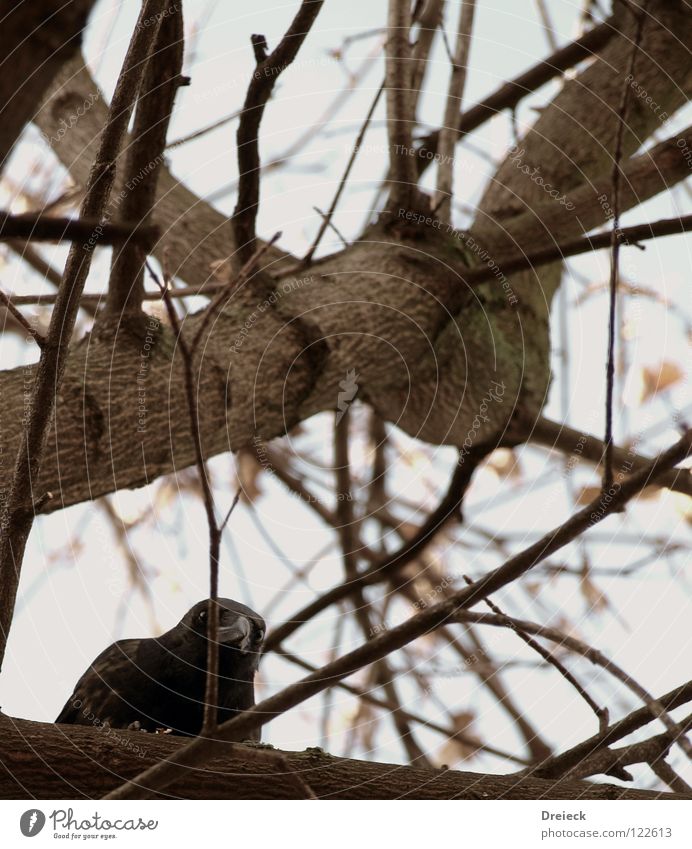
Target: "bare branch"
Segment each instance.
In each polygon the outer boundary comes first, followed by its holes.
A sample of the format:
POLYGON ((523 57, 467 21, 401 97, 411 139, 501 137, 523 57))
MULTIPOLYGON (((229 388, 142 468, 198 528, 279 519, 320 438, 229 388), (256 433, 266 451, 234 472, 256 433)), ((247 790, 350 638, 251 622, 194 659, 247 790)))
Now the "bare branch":
MULTIPOLYGON (((590 57, 608 43, 616 32, 611 21, 606 21, 590 30, 574 42, 570 43, 514 79, 504 84, 487 98, 459 115, 456 123, 458 139, 471 132, 492 118, 502 109, 513 109, 525 97, 578 63, 590 57)), ((438 150, 440 130, 427 136, 419 145, 417 160, 420 173, 433 161, 438 150)))
POLYGON ((389 170, 390 198, 392 206, 405 209, 413 209, 418 175, 412 148, 412 131, 415 120, 411 80, 411 49, 409 39, 411 20, 410 4, 405 0, 389 0, 388 7, 385 77, 387 100, 387 122, 390 166, 389 170))
POLYGON ((451 221, 451 204, 453 193, 454 149, 458 136, 456 125, 463 97, 468 65, 475 8, 475 0, 461 0, 456 46, 449 83, 442 127, 439 132, 437 181, 434 206, 440 219, 447 224, 451 221))
POLYGON ((98 238, 99 244, 110 245, 130 239, 143 248, 151 248, 158 236, 158 228, 151 225, 142 227, 136 222, 123 221, 115 223, 100 221, 94 217, 76 219, 55 217, 39 213, 26 213, 15 215, 0 211, 0 241, 19 239, 30 241, 49 241, 53 242, 68 241, 78 242, 98 238))
MULTIPOLYGON (((219 739, 238 738, 267 723, 272 718, 292 708, 357 671, 446 623, 461 610, 466 609, 519 577, 543 559, 570 542, 586 529, 619 509, 660 472, 679 463, 692 452, 692 430, 673 446, 654 460, 647 469, 632 475, 620 484, 607 503, 601 498, 573 516, 569 520, 480 580, 473 586, 460 590, 449 599, 425 610, 372 640, 219 726, 217 732, 219 739)), ((150 768, 112 794, 108 798, 133 798, 140 792, 139 785, 161 789, 174 779, 179 767, 196 763, 206 753, 205 740, 197 738, 166 761, 150 768)))
MULTIPOLYGON (((558 450, 570 457, 589 460, 599 466, 603 461, 604 443, 596 437, 550 420, 542 416, 536 421, 528 435, 529 441, 550 449, 558 450)), ((655 484, 692 497, 692 475, 689 470, 679 469, 660 475, 655 484)), ((637 470, 646 465, 650 460, 636 453, 633 445, 630 449, 614 447, 613 459, 627 469, 637 470)))
POLYGON ((315 20, 325 0, 302 0, 300 8, 287 31, 276 48, 268 56, 255 50, 257 65, 247 92, 237 131, 237 149, 239 172, 238 197, 232 220, 235 242, 241 262, 246 262, 256 249, 255 223, 258 211, 260 190, 260 164, 258 140, 260 127, 265 107, 279 76, 294 60, 315 20))
POLYGON ((627 124, 630 91, 635 62, 642 36, 647 0, 637 13, 637 24, 629 61, 628 72, 622 83, 622 95, 616 117, 617 125, 611 177, 612 191, 612 223, 610 248, 611 260, 609 287, 609 310, 606 384, 605 434, 604 438, 605 450, 603 477, 603 488, 605 492, 612 484, 613 474, 613 401, 615 366, 615 316, 619 277, 619 254, 621 242, 619 233, 620 225, 620 189, 624 131, 627 124))
MULTIPOLYGON (((0 540, 0 583, 4 588, 0 602, 0 664, 3 658, 13 613, 23 554, 34 519, 33 507, 37 499, 33 490, 40 471, 42 455, 67 360, 68 344, 75 323, 80 298, 91 264, 93 245, 87 243, 72 245, 65 267, 63 281, 39 363, 32 392, 29 422, 23 433, 8 498, 2 517, 2 536, 0 540)), ((139 90, 144 70, 144 62, 156 37, 165 4, 164 0, 145 0, 116 85, 107 125, 101 135, 98 154, 94 162, 80 211, 82 217, 100 219, 109 198, 115 174, 115 165, 139 90), (154 25, 144 25, 147 20, 154 25)))
MULTIPOLYGON (((154 208, 159 174, 163 161, 167 131, 172 114, 175 97, 179 86, 189 81, 181 76, 184 37, 181 5, 175 5, 163 21, 147 65, 135 114, 132 135, 124 170, 125 191, 120 208, 124 219, 135 221, 144 226, 154 208)), ((140 313, 144 288, 144 268, 146 253, 142 247, 129 241, 113 253, 106 303, 107 314, 118 317, 125 313, 140 313)))

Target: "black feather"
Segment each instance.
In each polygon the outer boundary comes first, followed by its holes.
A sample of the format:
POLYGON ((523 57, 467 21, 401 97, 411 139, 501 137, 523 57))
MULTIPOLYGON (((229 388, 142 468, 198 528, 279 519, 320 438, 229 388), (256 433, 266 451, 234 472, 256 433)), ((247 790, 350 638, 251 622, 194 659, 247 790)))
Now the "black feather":
MULTIPOLYGON (((193 607, 176 626, 157 638, 129 639, 116 642, 102 652, 79 679, 72 695, 57 718, 57 723, 143 729, 152 732, 163 729, 179 735, 197 735, 201 730, 204 710, 207 658, 207 601, 202 601, 193 607)), ((218 717, 219 723, 254 705, 254 678, 259 662, 265 627, 262 617, 244 605, 229 599, 219 599, 219 684, 218 717)))

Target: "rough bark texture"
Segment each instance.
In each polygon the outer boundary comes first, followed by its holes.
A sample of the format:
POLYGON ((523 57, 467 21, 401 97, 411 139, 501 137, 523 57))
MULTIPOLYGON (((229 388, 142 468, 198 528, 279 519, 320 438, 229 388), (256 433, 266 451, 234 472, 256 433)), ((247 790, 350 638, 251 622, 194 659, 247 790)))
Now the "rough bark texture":
MULTIPOLYGON (((466 263, 458 234, 404 221, 391 209, 390 218, 345 251, 314 264, 296 277, 277 254, 268 256, 268 269, 235 293, 211 323, 199 361, 201 428, 206 457, 243 446, 257 434, 268 440, 316 412, 336 408, 341 381, 354 372, 360 397, 408 433, 433 443, 495 442, 519 420, 531 423, 540 412, 549 384, 549 308, 560 277, 560 265, 515 275, 508 283, 519 302, 515 307, 498 281, 469 290, 462 281, 466 263)), ((101 321, 92 334, 73 347, 39 488, 61 494, 46 506, 55 509, 125 487, 135 487, 193 461, 192 445, 183 410, 182 373, 169 328, 161 326, 151 331, 136 321, 111 326, 101 321)), ((483 199, 471 232, 494 258, 511 248, 529 252, 554 237, 553 224, 563 239, 604 223, 605 213, 596 196, 605 189, 617 117, 615 111, 631 46, 632 16, 619 6, 613 22, 625 31, 604 47, 601 57, 565 86, 522 143, 522 163, 539 169, 546 182, 584 198, 567 212, 508 158, 483 199)), ((156 213, 172 268, 190 283, 204 283, 211 261, 221 259, 231 246, 227 219, 203 203, 162 169, 156 213)), ((680 4, 650 3, 658 19, 646 24, 635 79, 671 115, 692 91, 692 64, 689 60, 692 20, 680 4)), ((632 206, 689 173, 680 149, 674 142, 663 152, 667 170, 647 154, 632 162, 622 207, 632 206)), ((98 99, 54 148, 79 183, 84 177, 103 106, 98 99)), ((1 456, 13 457, 24 410, 24 386, 32 371, 17 369, 0 374, 2 406, 1 456)), ((86 71, 69 68, 36 121, 46 135, 94 89, 86 71)), ((661 123, 656 112, 634 97, 631 132, 626 133, 626 153, 632 153, 661 123)), ((191 334, 199 318, 186 323, 191 334)))
MULTIPOLYGON (((0 798, 99 798, 152 764, 165 759, 185 742, 173 738, 134 732, 52 725, 13 719, 0 715, 0 798)), ((284 753, 290 770, 299 773, 318 798, 333 799, 629 799, 683 799, 679 795, 625 789, 609 784, 592 784, 581 781, 552 781, 477 774, 450 770, 432 770, 336 758, 317 750, 284 753)), ((274 768, 257 760, 250 749, 247 757, 224 755, 222 743, 218 755, 202 768, 181 770, 181 776, 160 798, 219 799, 281 799, 304 798, 304 791, 289 775, 276 773, 274 768)))
POLYGON ((29 3, 12 0, 1 0, 0 7, 2 34, 0 43, 0 173, 25 124, 32 120, 47 88, 64 64, 80 47, 84 27, 95 0, 78 0, 68 3, 57 0, 33 0, 29 3))

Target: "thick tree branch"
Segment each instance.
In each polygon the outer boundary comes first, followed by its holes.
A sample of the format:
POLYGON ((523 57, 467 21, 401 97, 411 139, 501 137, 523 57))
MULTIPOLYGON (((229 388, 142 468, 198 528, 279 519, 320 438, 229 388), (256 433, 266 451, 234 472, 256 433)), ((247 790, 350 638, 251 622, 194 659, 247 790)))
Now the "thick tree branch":
POLYGON ((2 23, 2 39, 0 43, 0 64, 2 71, 0 78, 0 174, 14 145, 25 126, 33 117, 47 88, 66 61, 79 50, 83 31, 92 8, 95 4, 94 0, 77 0, 73 2, 57 4, 46 0, 18 3, 11 0, 3 0, 0 4, 0 19, 2 23))
MULTIPOLYGON (((524 799, 683 799, 675 794, 625 789, 613 785, 488 775, 450 770, 434 770, 337 758, 319 751, 281 752, 288 769, 254 757, 253 747, 217 743, 204 769, 182 770, 166 791, 148 794, 146 784, 140 787, 140 794, 164 798, 207 799, 299 799, 306 795, 287 771, 305 777, 317 798, 524 799)), ((185 742, 170 736, 72 726, 59 726, 13 719, 0 715, 0 797, 7 799, 96 799, 111 793, 122 782, 134 778, 141 769, 175 756, 185 742)))
POLYGON ((18 239, 29 241, 88 241, 94 234, 98 227, 99 242, 104 245, 111 245, 129 239, 146 249, 151 248, 158 237, 158 228, 151 226, 141 226, 136 222, 121 221, 113 223, 100 221, 95 219, 84 219, 61 218, 38 213, 28 213, 13 215, 6 212, 0 212, 0 241, 8 241, 18 239))
MULTIPOLYGON (((229 237, 227 216, 219 212, 176 179, 164 163, 158 169, 156 202, 152 215, 153 223, 159 225, 161 234, 152 251, 159 261, 166 260, 172 274, 183 279, 198 289, 211 280, 213 263, 227 258, 234 248, 229 237)), ((81 55, 76 55, 56 78, 34 121, 60 161, 79 186, 86 182, 100 133, 106 121, 107 109, 102 93, 91 76, 81 55)), ((277 262, 289 255, 274 247, 267 258, 277 262)), ((121 192, 126 182, 120 174, 116 179, 114 194, 121 192)), ((127 147, 133 142, 128 138, 127 147)))
MULTIPOLYGON (((44 450, 67 360, 69 342, 79 307, 79 299, 89 271, 94 245, 98 239, 96 232, 92 240, 71 246, 63 276, 63 284, 52 317, 32 388, 28 422, 21 439, 7 501, 2 512, 0 547, 0 583, 3 587, 0 603, 0 665, 3 659, 13 613, 24 550, 33 522, 37 503, 44 500, 45 494, 36 490, 44 450)), ((80 211, 81 216, 100 219, 110 196, 115 174, 115 165, 140 86, 146 57, 158 30, 159 15, 165 6, 164 0, 147 0, 143 6, 116 86, 108 124, 104 129, 80 211)))

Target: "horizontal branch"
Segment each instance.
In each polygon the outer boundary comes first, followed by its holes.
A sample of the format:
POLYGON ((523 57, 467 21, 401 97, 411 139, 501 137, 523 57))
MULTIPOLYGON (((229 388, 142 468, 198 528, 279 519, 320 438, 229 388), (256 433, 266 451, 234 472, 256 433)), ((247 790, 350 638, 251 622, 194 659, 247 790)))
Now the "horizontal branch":
MULTIPOLYGON (((338 758, 315 749, 298 752, 275 750, 287 766, 282 770, 266 759, 260 760, 251 746, 216 744, 203 768, 183 771, 165 792, 148 794, 158 798, 211 799, 299 799, 306 794, 291 776, 303 775, 318 798, 365 799, 497 799, 673 799, 682 797, 667 793, 627 789, 607 784, 593 784, 583 781, 559 781, 489 775, 445 769, 433 770, 338 758)), ((175 756, 186 744, 181 738, 120 730, 32 722, 0 715, 0 799, 97 799, 113 792, 122 782, 135 778, 140 770, 175 756)), ((146 794, 146 785, 141 787, 142 796, 146 794)))
POLYGON ((159 227, 126 222, 109 223, 93 219, 80 219, 56 217, 37 213, 24 213, 15 216, 0 210, 0 241, 4 242, 16 239, 28 241, 69 241, 105 245, 117 244, 130 240, 148 250, 152 248, 159 236, 159 227))
MULTIPOLYGON (((603 461, 605 446, 599 438, 551 420, 541 417, 535 422, 528 436, 528 441, 549 449, 557 450, 568 456, 588 460, 598 465, 603 461)), ((660 476, 657 481, 658 485, 692 497, 692 474, 687 469, 677 469, 660 476)), ((614 452, 614 460, 620 464, 628 464, 628 468, 636 470, 644 467, 650 460, 634 452, 632 448, 616 448, 614 452)))

